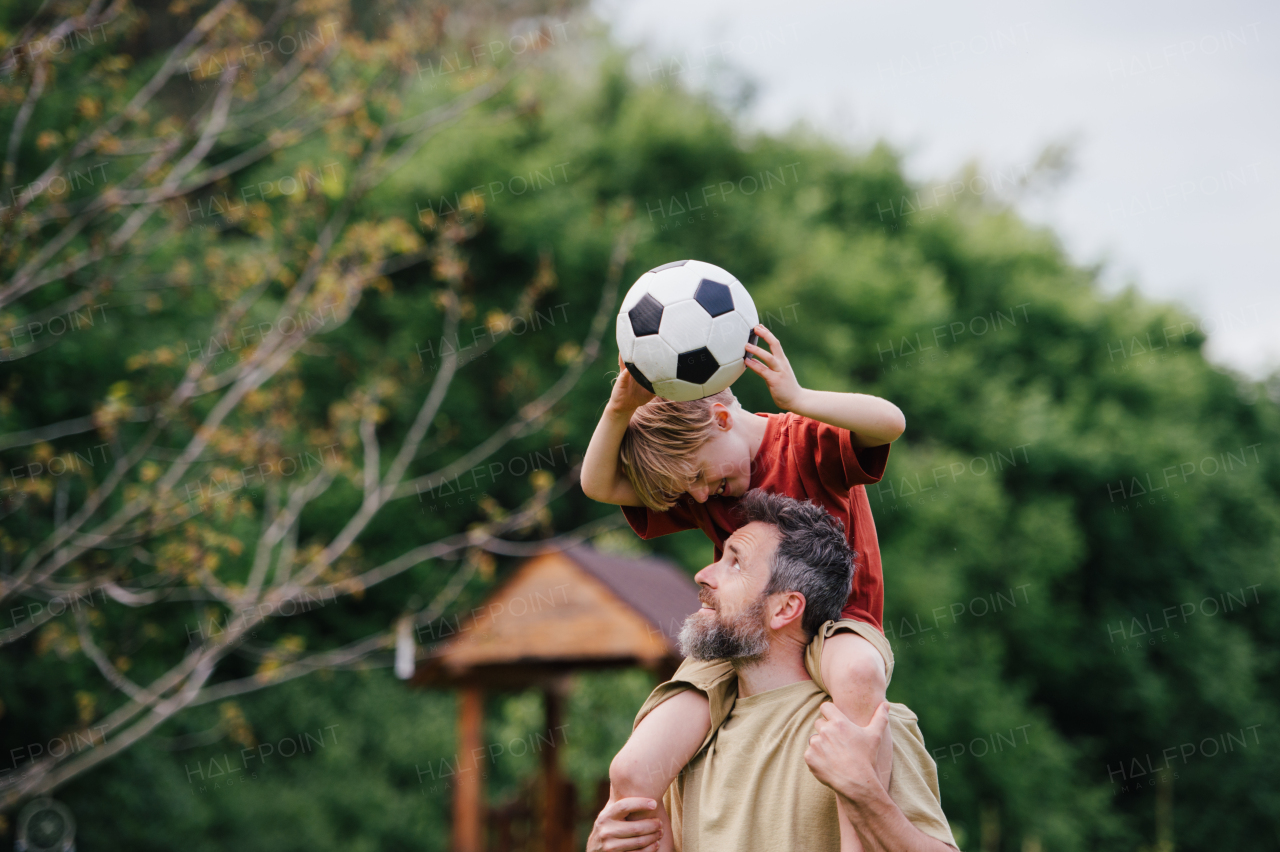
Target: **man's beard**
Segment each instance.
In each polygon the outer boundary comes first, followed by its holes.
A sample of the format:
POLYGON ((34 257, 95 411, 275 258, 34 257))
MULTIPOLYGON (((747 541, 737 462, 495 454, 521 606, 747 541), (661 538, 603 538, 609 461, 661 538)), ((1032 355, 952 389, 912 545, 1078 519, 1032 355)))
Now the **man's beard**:
POLYGON ((756 601, 726 622, 722 621, 718 609, 709 617, 704 617, 701 611, 690 615, 684 623, 678 639, 681 650, 685 656, 698 661, 728 659, 736 665, 753 663, 763 658, 770 647, 764 617, 768 597, 762 594, 756 601))

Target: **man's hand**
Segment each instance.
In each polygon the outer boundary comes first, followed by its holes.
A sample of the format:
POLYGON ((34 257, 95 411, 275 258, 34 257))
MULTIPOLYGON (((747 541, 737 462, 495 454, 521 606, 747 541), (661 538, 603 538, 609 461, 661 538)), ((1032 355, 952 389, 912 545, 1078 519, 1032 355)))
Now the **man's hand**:
POLYGON ((655 398, 656 394, 648 391, 634 378, 626 367, 620 354, 618 360, 620 371, 619 377, 613 387, 608 405, 622 411, 631 412, 655 398))
POLYGON ((632 813, 656 809, 658 803, 651 799, 631 797, 611 802, 598 815, 587 843, 587 852, 629 852, 633 850, 644 850, 648 852, 656 852, 661 836, 661 825, 658 819, 628 821, 627 817, 632 813))
POLYGON ((877 771, 877 756, 882 738, 888 726, 888 702, 880 703, 866 728, 854 723, 830 701, 820 706, 821 718, 815 720, 815 734, 811 737, 804 756, 806 763, 817 780, 855 803, 888 797, 877 771))
POLYGON ((755 357, 746 359, 746 367, 759 375, 766 381, 775 404, 781 411, 792 411, 804 392, 797 379, 776 336, 767 328, 761 324, 752 329, 769 345, 772 352, 750 343, 746 343, 746 351, 755 357))

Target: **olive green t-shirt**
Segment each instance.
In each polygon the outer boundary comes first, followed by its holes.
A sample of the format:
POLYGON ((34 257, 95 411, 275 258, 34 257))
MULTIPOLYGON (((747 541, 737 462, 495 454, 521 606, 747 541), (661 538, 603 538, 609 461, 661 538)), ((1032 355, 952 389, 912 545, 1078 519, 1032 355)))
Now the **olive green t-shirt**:
POLYGON ((808 679, 747 697, 740 697, 708 746, 694 758, 676 780, 667 801, 674 835, 682 852, 705 850, 744 852, 789 849, 817 852, 839 852, 840 840, 835 794, 812 775, 803 758, 821 704, 830 698, 808 679))
MULTIPOLYGON (((708 695, 713 727, 701 749, 663 796, 678 852, 733 849, 737 852, 771 852, 776 849, 839 850, 839 831, 834 792, 814 778, 803 758, 822 703, 831 700, 822 681, 820 661, 826 638, 839 631, 857 632, 873 644, 884 658, 887 680, 893 676, 893 654, 885 637, 871 625, 849 620, 826 623, 806 651, 805 664, 811 679, 745 698, 738 698, 736 676, 727 661, 696 662, 687 659, 673 679, 656 687, 637 715, 635 725, 657 705, 683 689, 695 688, 708 695)), ((952 846, 957 846, 940 803, 936 766, 925 745, 916 714, 900 703, 889 703, 889 725, 893 739, 892 772, 888 795, 917 829, 952 846)))

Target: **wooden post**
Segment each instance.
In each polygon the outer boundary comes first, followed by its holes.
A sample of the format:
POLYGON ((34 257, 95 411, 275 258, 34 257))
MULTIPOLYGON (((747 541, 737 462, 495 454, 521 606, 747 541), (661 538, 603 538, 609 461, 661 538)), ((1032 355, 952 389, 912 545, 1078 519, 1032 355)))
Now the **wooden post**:
POLYGON ((477 687, 464 687, 459 694, 457 777, 453 805, 453 852, 483 852, 483 816, 484 802, 482 757, 477 760, 477 754, 483 751, 483 691, 477 687))
POLYGON ((551 684, 544 691, 545 721, 545 742, 542 746, 541 759, 543 779, 543 840, 544 852, 568 852, 569 832, 563 824, 564 805, 562 784, 558 764, 558 739, 561 735, 560 727, 561 708, 558 684, 551 684))

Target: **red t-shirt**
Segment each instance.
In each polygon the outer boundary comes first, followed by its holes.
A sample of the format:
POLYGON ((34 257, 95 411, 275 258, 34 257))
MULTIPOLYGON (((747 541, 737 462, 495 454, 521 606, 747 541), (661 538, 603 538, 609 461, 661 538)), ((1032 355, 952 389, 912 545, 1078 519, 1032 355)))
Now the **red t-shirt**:
MULTIPOLYGON (((864 485, 878 482, 883 475, 890 448, 889 444, 868 448, 854 448, 850 431, 790 412, 776 413, 753 413, 768 418, 764 438, 752 462, 750 487, 820 504, 844 523, 850 546, 856 553, 856 569, 851 593, 842 612, 842 617, 868 622, 882 630, 883 584, 880 555, 874 523, 864 485)), ((627 521, 643 540, 695 528, 701 529, 715 543, 715 561, 720 560, 725 539, 742 524, 735 524, 730 513, 741 498, 711 496, 701 504, 685 492, 670 510, 660 513, 646 507, 621 506, 627 521)))

